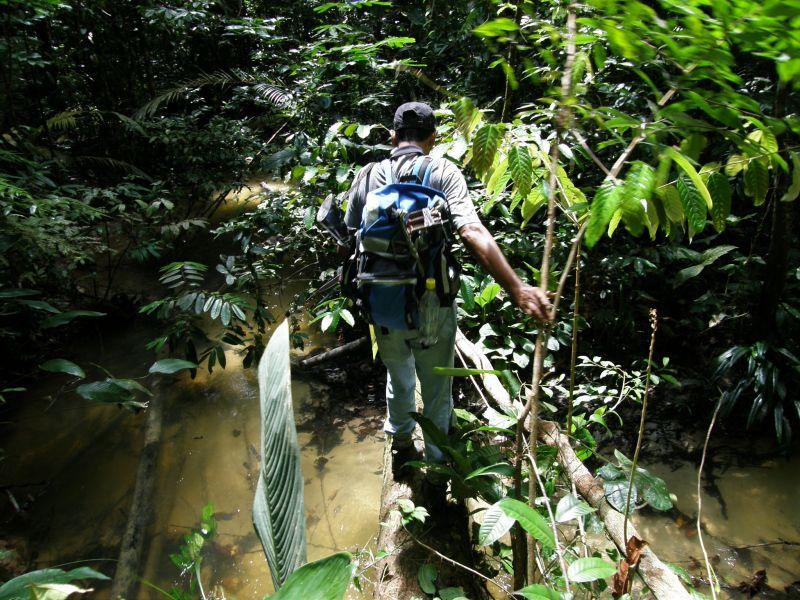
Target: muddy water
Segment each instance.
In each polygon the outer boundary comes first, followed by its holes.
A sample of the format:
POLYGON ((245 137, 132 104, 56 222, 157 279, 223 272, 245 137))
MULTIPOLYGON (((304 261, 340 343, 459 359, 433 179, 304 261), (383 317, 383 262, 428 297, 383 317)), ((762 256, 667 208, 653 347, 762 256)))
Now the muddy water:
MULTIPOLYGON (((219 532, 205 553, 203 579, 207 591, 220 584, 229 599, 260 599, 273 590, 267 564, 251 523, 251 506, 258 474, 259 409, 255 371, 243 369, 240 357, 228 350, 226 370, 200 371, 193 381, 186 375, 142 382, 160 396, 166 411, 154 496, 154 517, 147 537, 141 577, 167 590, 178 578, 178 571, 168 557, 179 549, 182 537, 197 525, 204 504, 214 503, 219 532)), ((5 498, 1 498, 3 519, 32 569, 85 560, 111 576, 128 513, 142 441, 145 418, 114 407, 93 405, 62 389, 63 376, 46 376, 38 385, 29 387, 25 404, 13 413, 1 435, 6 460, 0 461, 0 484, 34 484, 14 494, 22 512, 17 515, 5 498)), ((372 542, 378 530, 383 442, 381 405, 351 394, 352 383, 335 376, 327 383, 295 373, 292 388, 305 485, 309 561, 340 550, 357 551, 372 542)), ((87 368, 90 380, 104 376, 88 364, 95 361, 118 377, 142 377, 155 357, 144 345, 158 333, 156 326, 136 323, 111 328, 100 325, 62 353, 87 368)), ((217 219, 257 205, 262 198, 252 195, 259 182, 254 182, 218 211, 217 219)), ((274 315, 282 315, 301 283, 276 287, 270 308, 274 315)), ((131 292, 153 286, 152 275, 130 271, 118 280, 122 290, 131 292)), ((332 341, 303 326, 312 341, 306 350, 332 341)), ((142 585, 140 600, 158 597, 153 590, 142 585)), ((106 598, 107 586, 97 585, 95 597, 106 598)))
MULTIPOLYGON (((723 585, 722 597, 747 598, 734 588, 744 581, 749 581, 758 570, 766 570, 767 584, 782 597, 786 587, 800 580, 800 457, 797 451, 789 459, 765 452, 770 443, 743 451, 720 431, 704 468, 702 495, 703 539, 712 565, 723 585)), ((697 503, 697 465, 693 462, 681 461, 671 465, 655 464, 645 465, 649 470, 666 481, 670 491, 677 496, 676 510, 666 513, 645 512, 634 520, 643 537, 647 539, 662 560, 682 567, 692 574, 706 580, 705 567, 696 529, 697 503)), ((699 588, 709 594, 708 588, 699 588)))
MULTIPOLYGON (((150 530, 142 577, 167 589, 177 578, 177 569, 170 563, 169 554, 177 551, 182 536, 197 525, 201 508, 208 502, 215 504, 219 532, 208 552, 203 571, 204 585, 222 584, 229 598, 260 599, 272 589, 268 568, 251 523, 251 505, 258 473, 259 408, 254 370, 243 370, 239 356, 229 351, 226 370, 200 371, 194 381, 184 376, 154 387, 165 403, 165 424, 154 497, 155 518, 150 530)), ((2 482, 48 482, 30 489, 33 500, 26 506, 22 496, 24 518, 15 522, 21 537, 26 538, 38 568, 74 560, 115 558, 127 515, 141 443, 144 418, 112 407, 93 406, 69 395, 50 403, 58 389, 51 380, 30 392, 30 402, 14 416, 15 428, 2 440, 7 459, 2 463, 2 482)), ((293 394, 305 484, 309 561, 339 550, 356 551, 369 543, 377 532, 380 499, 382 439, 380 432, 382 409, 357 397, 344 402, 331 386, 295 377, 293 394)), ((116 332, 104 342, 103 365, 117 376, 140 376, 154 360, 144 347, 152 332, 134 327, 116 332)), ((93 341, 71 354, 78 362, 97 359, 93 341)), ((100 562, 98 568, 111 575, 113 564, 100 562)), ((139 594, 141 599, 154 597, 154 591, 146 589, 139 594)))

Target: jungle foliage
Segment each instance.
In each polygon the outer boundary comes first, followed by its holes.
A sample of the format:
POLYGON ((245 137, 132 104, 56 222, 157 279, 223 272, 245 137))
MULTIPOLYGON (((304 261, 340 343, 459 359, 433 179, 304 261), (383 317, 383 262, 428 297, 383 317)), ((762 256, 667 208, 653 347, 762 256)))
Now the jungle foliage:
MULTIPOLYGON (((148 347, 173 358, 153 364, 153 374, 226 367, 225 348, 237 349, 247 367, 257 365, 275 321, 268 298, 285 280, 298 282, 290 339, 302 346, 304 311, 324 329, 344 335, 364 325, 330 281, 339 262, 333 243, 314 229, 314 211, 328 193, 344 194, 361 166, 386 154, 391 111, 402 101, 420 98, 435 107, 439 120, 437 153, 463 167, 482 218, 524 280, 539 283, 551 169, 558 206, 550 284, 554 292, 574 239, 580 233, 580 309, 573 319, 566 308, 548 335, 543 405, 548 416, 563 421, 568 401, 574 405, 570 433, 582 458, 595 461, 614 506, 625 511, 628 498, 664 511, 672 502, 662 482, 618 452, 611 463, 594 451, 621 419, 621 405, 641 403, 645 392, 649 309, 660 311, 658 358, 650 367, 650 388, 656 396, 668 387, 678 403, 707 415, 722 392, 722 413, 732 425, 772 433, 787 450, 800 415, 800 403, 791 392, 800 382, 800 264, 796 226, 800 176, 800 4, 795 0, 672 1, 592 0, 582 3, 475 0, 451 2, 182 0, 171 4, 121 1, 5 0, 0 43, 0 337, 5 368, 0 384, 0 403, 24 397, 26 385, 43 371, 71 377, 68 391, 89 399, 143 410, 149 390, 140 383, 76 364, 57 348, 101 319, 153 318, 163 327, 148 347), (228 194, 254 186, 257 210, 227 214, 228 194), (570 8, 578 14, 574 55, 567 56, 566 18, 570 8), (580 332, 575 381, 567 381, 576 326, 580 332), (562 132, 558 164, 550 165, 556 128, 562 132), (571 95, 561 97, 562 76, 569 72, 571 95), (569 106, 570 119, 559 121, 558 107, 569 106)), ((511 550, 497 542, 516 521, 538 541, 548 561, 544 591, 531 584, 530 597, 559 597, 565 580, 589 590, 609 574, 602 557, 579 556, 578 545, 564 548, 567 564, 554 559, 558 543, 550 539, 552 522, 596 523, 591 511, 566 489, 553 457, 540 453, 543 495, 560 495, 554 515, 510 496, 508 451, 494 442, 512 430, 515 416, 496 414, 490 422, 463 410, 457 435, 441 441, 451 461, 442 469, 460 496, 480 496, 490 504, 481 538, 506 560, 511 550)), ((496 283, 465 257, 459 302, 461 326, 492 360, 515 398, 526 390, 538 323, 522 318, 496 283)), ((66 585, 100 575, 59 571, 52 582, 66 585)), ((334 563, 316 564, 316 578, 334 563)))

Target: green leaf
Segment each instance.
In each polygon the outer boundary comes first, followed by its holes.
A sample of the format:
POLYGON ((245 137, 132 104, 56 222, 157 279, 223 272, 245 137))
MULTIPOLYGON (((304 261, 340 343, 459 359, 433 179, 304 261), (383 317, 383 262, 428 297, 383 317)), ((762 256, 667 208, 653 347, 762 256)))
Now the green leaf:
MULTIPOLYGON (((261 423, 260 447, 262 462, 253 507, 253 521, 265 553, 275 587, 279 588, 295 570, 306 561, 306 542, 303 491, 304 481, 300 466, 300 454, 292 406, 289 331, 288 321, 284 320, 273 333, 259 363, 258 371, 261 423)), ((318 560, 314 573, 327 571, 327 563, 318 560)), ((349 555, 333 555, 341 557, 330 564, 349 563, 349 555)), ((286 591, 283 598, 305 598, 303 594, 293 595, 286 591)), ((321 598, 329 596, 312 596, 321 598)))
POLYGON ((514 518, 506 514, 500 505, 499 501, 487 509, 483 516, 483 520, 479 529, 478 538, 478 543, 483 546, 491 545, 508 532, 515 522, 514 518))
POLYGON ((605 232, 608 225, 612 217, 620 205, 622 198, 621 194, 622 186, 616 184, 612 181, 607 179, 602 184, 596 193, 590 208, 590 214, 585 237, 586 244, 588 248, 592 248, 605 232))
POLYGON ((683 207, 680 199, 680 195, 675 185, 667 185, 661 189, 659 194, 662 201, 665 213, 668 219, 674 223, 682 223, 685 217, 683 207))
POLYGON ((744 175, 744 185, 745 194, 753 199, 755 207, 764 204, 769 187, 769 175, 767 166, 762 159, 751 160, 744 175))
POLYGON ((562 596, 560 592, 551 589, 541 584, 532 584, 515 592, 521 595, 528 600, 561 600, 562 596))
POLYGON ((533 187, 525 198, 521 208, 521 212, 523 219, 520 227, 524 227, 536 213, 541 208, 548 204, 548 199, 540 185, 537 185, 533 187))
POLYGON ((105 316, 106 313, 94 311, 79 310, 60 313, 47 318, 41 323, 41 327, 44 329, 52 328, 67 324, 79 317, 98 317, 105 316))
POLYGON ((362 124, 357 126, 356 133, 360 139, 366 139, 370 135, 371 131, 375 125, 368 125, 362 124))
POLYGON ((270 600, 295 600, 299 599, 310 600, 341 600, 347 592, 353 573, 352 556, 346 552, 341 552, 304 565, 290 574, 281 588, 275 594, 269 596, 270 600))
POLYGON ((524 198, 530 193, 532 180, 532 160, 526 146, 513 146, 509 152, 508 159, 508 163, 512 178, 519 194, 524 198))
POLYGON ((438 595, 441 600, 469 600, 461 587, 449 587, 447 588, 443 588, 438 591, 438 595))
POLYGON ((185 370, 197 369, 199 367, 196 363, 185 360, 172 358, 160 360, 151 365, 148 372, 152 374, 173 374, 185 370))
POLYGON ((730 213, 732 193, 728 177, 719 173, 712 173, 707 182, 707 186, 713 198, 713 206, 711 210, 712 222, 717 232, 721 233, 726 228, 726 220, 730 213))
POLYGON ((503 129, 501 125, 487 124, 482 127, 476 134, 473 142, 472 165, 474 170, 477 175, 481 176, 486 173, 493 163, 503 135, 503 129))
POLYGON ((593 557, 584 557, 576 560, 568 566, 568 576, 571 581, 579 583, 584 583, 606 578, 611 576, 617 571, 615 566, 599 558, 593 557))
POLYGON ((85 373, 82 368, 73 362, 63 359, 51 359, 40 365, 39 368, 49 372, 69 374, 79 378, 85 378, 85 373))
POLYGON ((556 508, 555 518, 557 522, 562 523, 566 522, 596 511, 592 507, 572 494, 568 494, 560 499, 556 508))
POLYGON ((692 180, 682 176, 678 178, 677 187, 681 203, 689 225, 689 233, 690 239, 697 233, 701 232, 705 228, 707 215, 707 207, 692 180))
POLYGON ((672 148, 667 148, 666 151, 671 158, 677 163, 690 179, 699 193, 702 199, 706 202, 708 209, 712 209, 713 201, 711 196, 700 176, 687 158, 672 148))
POLYGON ((88 567, 83 567, 67 571, 55 568, 50 568, 29 572, 9 580, 0 586, 0 600, 27 600, 31 597, 30 591, 33 586, 40 586, 56 584, 67 584, 73 581, 90 579, 105 580, 110 579, 103 574, 88 567))
POLYGON ((500 506, 507 515, 519 522, 523 529, 540 542, 547 548, 553 548, 555 544, 553 532, 546 520, 536 511, 526 504, 518 500, 510 498, 504 498, 499 503, 500 506))
POLYGON ((481 122, 482 116, 473 103, 469 98, 464 97, 457 101, 453 106, 453 110, 455 117, 456 125, 463 135, 468 139, 477 125, 481 122))
POLYGON ((418 568, 417 577, 420 587, 426 594, 430 594, 432 595, 436 593, 436 589, 435 580, 438 574, 437 570, 433 565, 426 563, 418 568))
POLYGON ((781 198, 781 201, 786 202, 794 201, 800 194, 800 156, 797 152, 793 151, 790 154, 792 165, 792 180, 787 190, 781 198))
POLYGON ((437 375, 452 377, 461 377, 473 375, 491 374, 498 376, 502 375, 502 371, 496 370, 469 368, 443 367, 433 367, 433 373, 437 375))
POLYGON ((724 168, 725 174, 730 177, 734 177, 747 166, 749 159, 741 154, 731 154, 728 159, 724 168))
POLYGON ((488 21, 473 29, 473 32, 480 37, 499 37, 506 36, 510 33, 517 31, 520 28, 514 20, 506 17, 502 17, 488 21))

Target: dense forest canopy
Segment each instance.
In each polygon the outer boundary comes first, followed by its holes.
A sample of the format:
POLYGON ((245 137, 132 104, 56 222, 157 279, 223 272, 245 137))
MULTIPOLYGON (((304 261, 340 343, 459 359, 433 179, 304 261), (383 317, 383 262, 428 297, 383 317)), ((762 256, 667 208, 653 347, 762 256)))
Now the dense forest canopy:
MULTIPOLYGON (((800 412, 800 255, 797 242, 797 199, 800 194, 800 1, 749 0, 427 1, 382 0, 253 2, 224 0, 161 2, 4 0, 0 44, 0 335, 3 358, 0 399, 11 418, 32 384, 46 373, 70 378, 65 391, 91 401, 146 411, 153 386, 104 372, 102 351, 92 365, 74 363, 68 343, 103 322, 138 319, 158 322, 159 332, 150 342, 156 375, 226 368, 226 349, 242 355, 246 369, 257 364, 279 315, 269 294, 302 271, 310 278, 290 307, 292 345, 308 343, 307 321, 348 341, 361 335, 367 326, 338 288, 327 285, 341 261, 333 242, 313 226, 316 210, 329 193, 344 196, 361 166, 387 155, 393 109, 409 99, 428 102, 439 121, 435 152, 462 167, 481 217, 523 280, 559 293, 562 308, 551 326, 523 317, 494 281, 463 252, 459 326, 490 360, 513 398, 542 390, 541 412, 586 447, 586 461, 601 442, 612 448, 619 402, 637 406, 649 396, 670 401, 661 418, 679 420, 687 410, 705 425, 717 407, 727 427, 754 437, 767 433, 781 453, 790 454, 800 412), (249 184, 263 197, 256 210, 225 212, 233 197, 249 184), (138 289, 124 285, 127 273, 145 273, 154 284, 138 289), (653 309, 657 310, 657 353, 652 357, 653 309), (537 338, 544 370, 534 371, 537 338), (556 212, 548 242, 548 205, 556 212)), ((484 487, 473 481, 459 492, 494 503, 504 495, 502 481, 484 487)), ((554 562, 540 581, 564 593, 563 567, 554 562)), ((625 456, 602 476, 627 488, 625 456)), ((669 497, 653 493, 645 503, 671 507, 669 497)), ((624 512, 631 493, 612 504, 624 512)))

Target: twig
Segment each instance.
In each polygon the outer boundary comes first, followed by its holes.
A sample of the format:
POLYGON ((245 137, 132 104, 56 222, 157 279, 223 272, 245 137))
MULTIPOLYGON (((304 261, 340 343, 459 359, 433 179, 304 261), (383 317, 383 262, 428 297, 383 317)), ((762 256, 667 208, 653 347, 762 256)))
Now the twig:
POLYGON ((512 590, 505 585, 483 574, 478 571, 451 558, 443 554, 420 540, 403 524, 403 528, 413 541, 440 558, 481 578, 499 587, 510 597, 513 593, 512 590))
POLYGON ((387 66, 389 66, 399 72, 406 72, 419 79, 422 83, 445 96, 458 97, 458 95, 430 79, 422 70, 397 62, 387 66))
POLYGON ((702 506, 702 494, 701 485, 702 473, 706 459, 709 442, 714 425, 721 406, 721 397, 716 405, 706 436, 698 472, 697 483, 697 498, 698 509, 696 527, 699 541, 703 555, 709 580, 713 600, 717 600, 717 590, 719 583, 710 563, 703 539, 703 535, 701 526, 702 506))
POLYGON ((658 318, 656 309, 650 309, 650 314, 651 336, 645 380, 645 389, 643 399, 641 416, 637 441, 631 467, 631 471, 625 507, 623 531, 623 537, 625 544, 629 540, 627 535, 631 498, 641 446, 643 441, 649 391, 651 370, 653 357, 655 340, 658 322, 658 318))
POLYGON ((613 179, 617 179, 611 176, 611 172, 593 151, 592 151, 583 135, 576 129, 571 129, 570 133, 575 137, 579 144, 587 153, 596 165, 609 177, 613 179))
POLYGON ((569 393, 567 415, 567 431, 570 436, 572 432, 572 421, 575 383, 578 334, 579 301, 580 293, 580 261, 577 261, 575 271, 575 284, 573 314, 570 371, 569 393))

